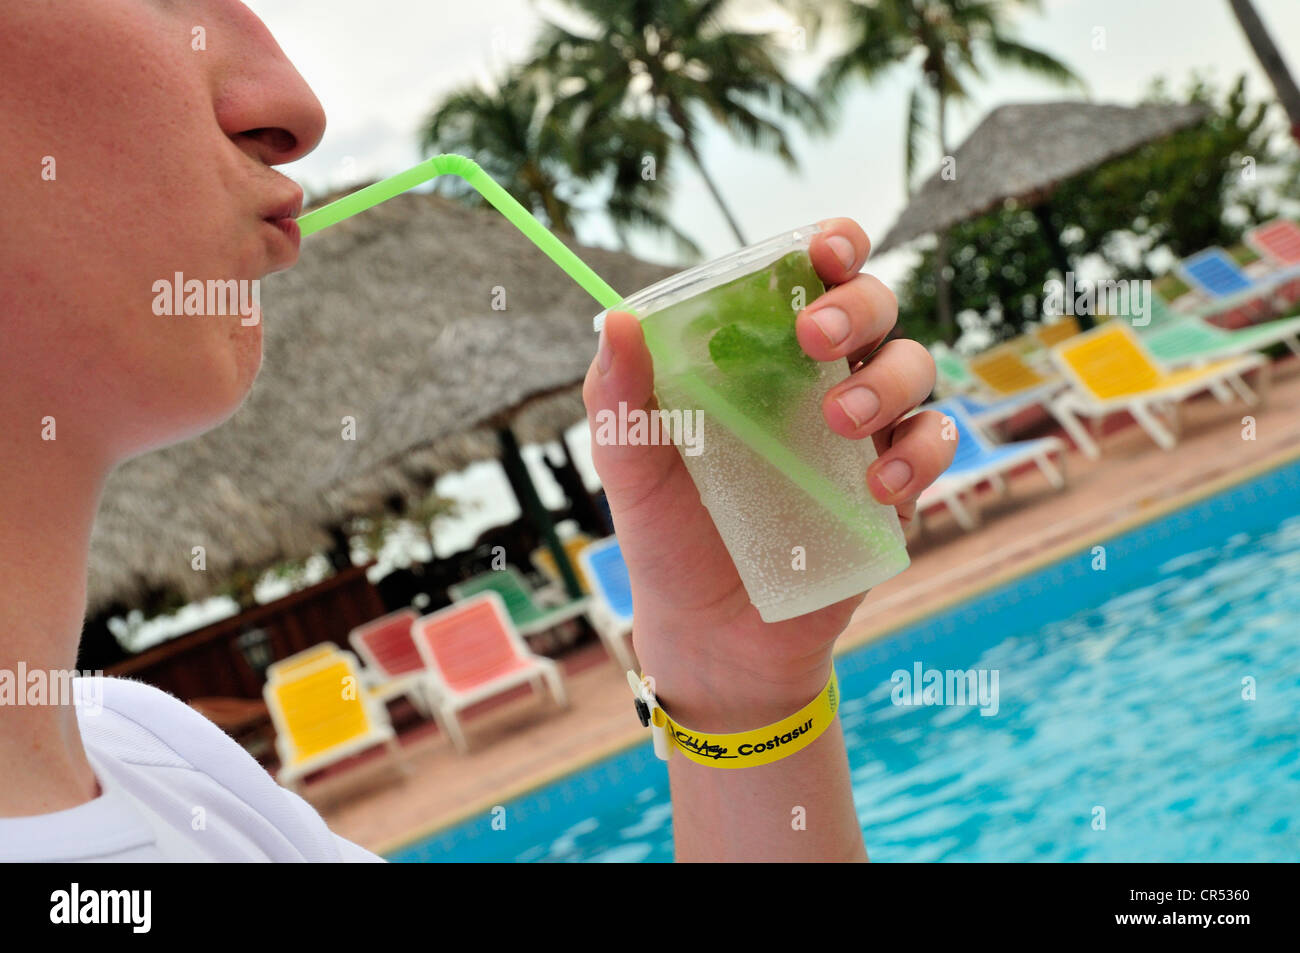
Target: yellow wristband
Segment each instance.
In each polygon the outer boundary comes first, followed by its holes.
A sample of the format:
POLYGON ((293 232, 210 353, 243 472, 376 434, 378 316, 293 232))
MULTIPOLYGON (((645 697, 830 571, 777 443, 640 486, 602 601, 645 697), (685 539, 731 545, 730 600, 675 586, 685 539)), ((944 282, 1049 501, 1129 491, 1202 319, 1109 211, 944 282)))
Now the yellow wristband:
POLYGON ((652 689, 652 679, 627 672, 628 680, 638 703, 637 708, 643 724, 651 728, 657 756, 666 761, 674 749, 690 760, 707 766, 721 768, 742 768, 772 763, 802 750, 823 733, 836 717, 839 700, 836 675, 833 666, 827 684, 815 699, 788 717, 770 725, 750 731, 721 734, 707 734, 690 729, 673 721, 659 703, 652 689))

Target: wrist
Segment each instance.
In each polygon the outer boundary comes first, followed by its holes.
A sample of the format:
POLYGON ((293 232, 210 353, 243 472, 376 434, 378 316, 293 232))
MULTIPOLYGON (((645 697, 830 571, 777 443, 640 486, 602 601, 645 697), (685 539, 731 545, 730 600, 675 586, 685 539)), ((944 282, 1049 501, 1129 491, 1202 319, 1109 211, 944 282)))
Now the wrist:
POLYGON ((787 717, 817 697, 824 688, 831 674, 833 644, 804 657, 774 665, 769 661, 749 665, 745 659, 727 659, 696 656, 688 658, 637 650, 642 666, 641 674, 652 677, 656 696, 670 716, 681 725, 705 732, 736 732, 756 729, 787 717))

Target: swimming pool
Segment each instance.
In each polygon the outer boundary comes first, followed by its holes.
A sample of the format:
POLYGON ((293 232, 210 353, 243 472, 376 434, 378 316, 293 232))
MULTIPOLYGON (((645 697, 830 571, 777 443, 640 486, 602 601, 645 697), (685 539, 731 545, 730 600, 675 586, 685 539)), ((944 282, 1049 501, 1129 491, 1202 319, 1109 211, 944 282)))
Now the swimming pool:
MULTIPOLYGON (((1298 460, 1101 543, 1104 553, 1089 549, 930 617, 836 660, 856 804, 870 854, 877 861, 1294 861, 1300 858, 1300 466, 1298 460), (979 706, 895 706, 893 674, 919 665, 925 670, 981 670, 998 675, 997 714, 982 716, 979 706)), ((666 770, 647 742, 504 805, 502 811, 472 819, 389 855, 393 861, 671 861, 671 817, 666 770)))

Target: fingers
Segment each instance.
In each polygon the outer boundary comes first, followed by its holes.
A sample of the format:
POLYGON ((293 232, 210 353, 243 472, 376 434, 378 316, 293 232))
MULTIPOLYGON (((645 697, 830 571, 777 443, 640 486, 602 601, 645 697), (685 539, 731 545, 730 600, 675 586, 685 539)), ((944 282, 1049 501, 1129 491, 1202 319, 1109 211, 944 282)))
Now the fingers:
POLYGON ((876 444, 880 457, 867 469, 867 483, 874 497, 881 503, 910 505, 920 493, 944 472, 951 463, 956 449, 956 439, 947 439, 943 415, 933 411, 925 411, 899 421, 890 434, 878 434, 876 444))
POLYGON ((621 414, 625 420, 628 415, 654 407, 652 358, 645 344, 639 321, 631 313, 614 311, 607 315, 596 354, 584 379, 583 396, 592 435, 592 459, 612 507, 616 509, 642 501, 663 482, 665 474, 679 462, 677 449, 670 444, 631 443, 621 437, 618 422, 621 414))
POLYGON ((819 223, 821 230, 812 238, 809 250, 810 258, 818 274, 827 285, 836 285, 846 282, 861 269, 870 252, 870 242, 865 232, 856 222, 847 218, 831 218, 819 223))
POLYGON ((880 280, 871 275, 859 274, 846 283, 832 289, 815 300, 796 317, 796 337, 807 355, 817 361, 828 361, 842 358, 855 359, 870 353, 893 328, 897 320, 898 306, 896 297, 880 280))
POLYGON ((935 379, 934 362, 923 345, 908 339, 896 339, 885 344, 869 363, 829 390, 823 399, 822 408, 824 418, 831 430, 842 436, 857 439, 870 436, 920 404, 932 391, 935 379))

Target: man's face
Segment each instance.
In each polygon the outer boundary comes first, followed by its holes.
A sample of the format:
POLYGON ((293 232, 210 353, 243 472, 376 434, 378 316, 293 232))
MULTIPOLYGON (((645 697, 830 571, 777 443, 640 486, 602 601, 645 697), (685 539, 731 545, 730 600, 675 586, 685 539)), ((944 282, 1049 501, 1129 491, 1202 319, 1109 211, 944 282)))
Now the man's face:
POLYGON ((159 281, 231 282, 251 301, 251 281, 291 265, 297 258, 297 240, 282 219, 296 217, 302 191, 270 166, 299 158, 316 146, 325 128, 321 106, 258 19, 237 0, 6 0, 0 10, 0 198, 6 221, 0 233, 0 409, 22 435, 54 415, 59 433, 118 458, 199 432, 233 412, 247 392, 261 362, 261 314, 158 315, 159 281))

